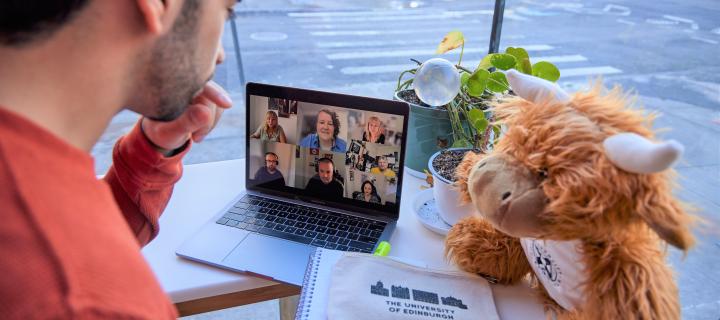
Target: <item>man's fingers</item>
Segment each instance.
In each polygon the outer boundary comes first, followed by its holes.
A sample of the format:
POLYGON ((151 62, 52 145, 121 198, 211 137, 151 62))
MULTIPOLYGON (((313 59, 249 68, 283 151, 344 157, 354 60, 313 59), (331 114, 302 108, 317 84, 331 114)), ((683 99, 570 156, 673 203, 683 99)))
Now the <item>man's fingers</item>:
POLYGON ((192 132, 206 128, 212 125, 212 121, 214 121, 215 117, 213 113, 213 108, 203 104, 194 104, 187 108, 191 124, 190 122, 187 127, 184 128, 186 132, 192 132))
POLYGON ((158 147, 163 149, 172 150, 182 146, 190 138, 197 142, 199 142, 206 137, 209 133, 218 123, 224 109, 229 108, 232 104, 225 90, 215 83, 211 81, 206 84, 202 92, 194 98, 192 103, 180 117, 170 122, 159 122, 148 119, 144 119, 143 124, 143 129, 149 139, 158 147))
POLYGON ((232 101, 229 96, 229 95, 223 88, 213 81, 209 81, 205 86, 201 94, 193 102, 195 103, 200 102, 196 100, 202 98, 206 98, 219 107, 226 109, 232 107, 232 101))

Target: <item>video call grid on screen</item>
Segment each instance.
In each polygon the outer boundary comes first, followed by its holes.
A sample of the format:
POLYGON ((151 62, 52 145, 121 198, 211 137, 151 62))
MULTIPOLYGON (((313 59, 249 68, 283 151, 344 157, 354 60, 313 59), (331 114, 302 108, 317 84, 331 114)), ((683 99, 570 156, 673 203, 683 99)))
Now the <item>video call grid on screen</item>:
POLYGON ((364 207, 390 213, 397 212, 399 201, 399 186, 402 169, 400 165, 404 119, 403 115, 320 104, 289 99, 255 95, 248 95, 248 186, 308 197, 333 203, 364 207))

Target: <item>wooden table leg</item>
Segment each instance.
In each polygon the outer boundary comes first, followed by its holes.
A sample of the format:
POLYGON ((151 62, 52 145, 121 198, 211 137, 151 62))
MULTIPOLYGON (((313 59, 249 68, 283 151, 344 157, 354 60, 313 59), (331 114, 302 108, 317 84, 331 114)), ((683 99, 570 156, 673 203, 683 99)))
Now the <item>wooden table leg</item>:
POLYGON ((215 296, 177 303, 175 305, 181 317, 191 315, 223 309, 237 306, 250 304, 269 300, 278 299, 283 300, 284 297, 292 298, 295 297, 295 305, 292 309, 293 315, 297 304, 298 295, 301 287, 285 284, 276 283, 265 287, 261 287, 241 292, 231 293, 215 296))
POLYGON ((299 295, 294 295, 283 298, 278 299, 279 303, 280 316, 280 320, 291 320, 295 319, 295 315, 296 311, 298 305, 299 295))

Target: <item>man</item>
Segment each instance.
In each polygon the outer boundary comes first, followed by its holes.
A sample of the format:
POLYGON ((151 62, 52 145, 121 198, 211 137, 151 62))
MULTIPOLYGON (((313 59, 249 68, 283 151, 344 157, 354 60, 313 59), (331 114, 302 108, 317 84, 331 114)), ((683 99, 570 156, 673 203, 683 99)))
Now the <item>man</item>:
POLYGON ((311 196, 335 201, 340 200, 343 196, 343 184, 334 178, 334 172, 335 170, 333 161, 328 158, 320 158, 317 162, 317 174, 310 179, 305 188, 306 194, 311 196))
POLYGON ((377 162, 378 160, 378 167, 375 167, 371 169, 371 173, 376 174, 382 174, 386 177, 390 179, 394 178, 396 177, 396 173, 388 168, 388 161, 386 157, 384 156, 379 156, 377 162))
POLYGON ((0 177, 0 220, 0 313, 4 319, 174 319, 177 315, 139 250, 157 235, 159 218, 182 171, 181 160, 194 142, 200 142, 216 124, 223 110, 232 104, 223 90, 209 80, 224 54, 219 44, 223 24, 236 0, 143 0, 109 1, 87 0, 44 1, 38 0, 0 0, 0 177), (114 115, 127 108, 142 115, 135 127, 114 146, 112 166, 101 181, 96 180, 90 151, 114 115))
POLYGON ((265 166, 259 168, 255 174, 254 179, 257 183, 262 185, 263 187, 274 188, 283 188, 286 184, 284 177, 281 172, 277 168, 279 161, 279 157, 275 153, 271 152, 267 152, 264 157, 265 161, 265 166))

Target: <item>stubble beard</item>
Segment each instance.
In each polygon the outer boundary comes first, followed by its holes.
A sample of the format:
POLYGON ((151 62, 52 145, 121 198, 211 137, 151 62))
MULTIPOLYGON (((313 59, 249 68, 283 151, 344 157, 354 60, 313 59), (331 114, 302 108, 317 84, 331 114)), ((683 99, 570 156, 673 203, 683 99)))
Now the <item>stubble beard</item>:
POLYGON ((197 68, 195 64, 198 45, 197 23, 199 12, 199 6, 197 1, 188 0, 184 4, 181 12, 171 31, 160 39, 152 51, 146 75, 146 86, 150 93, 149 101, 151 101, 149 112, 144 116, 157 121, 172 121, 181 116, 192 102, 195 96, 203 89, 204 85, 209 79, 201 79, 197 68))

